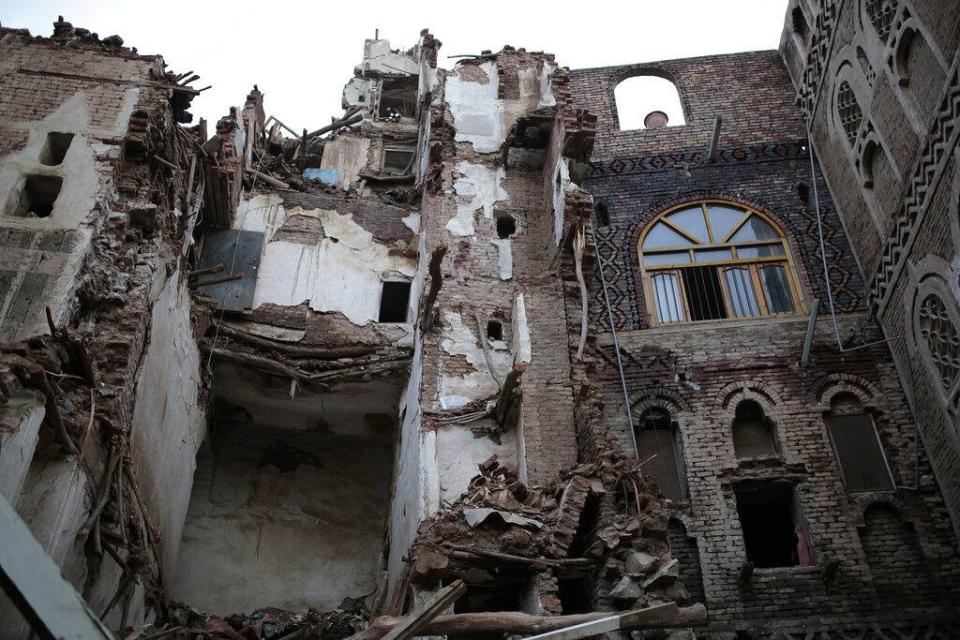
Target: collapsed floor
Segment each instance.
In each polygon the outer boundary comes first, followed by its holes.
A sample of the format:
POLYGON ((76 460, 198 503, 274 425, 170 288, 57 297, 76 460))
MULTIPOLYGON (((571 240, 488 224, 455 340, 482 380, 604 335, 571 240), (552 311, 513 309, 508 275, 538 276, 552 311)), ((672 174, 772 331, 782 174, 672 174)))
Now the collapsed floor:
MULTIPOLYGON (((0 490, 98 620, 129 638, 378 639, 385 636, 448 635, 464 640, 533 634, 583 625, 656 638, 805 637, 807 633, 894 633, 929 623, 931 635, 956 629, 949 588, 928 597, 925 585, 949 587, 960 569, 942 497, 913 431, 886 350, 834 355, 828 332, 806 335, 814 364, 799 366, 794 338, 809 331, 805 314, 684 328, 652 326, 655 310, 632 301, 649 293, 631 271, 642 233, 633 204, 649 185, 652 211, 720 194, 744 157, 751 165, 743 183, 788 184, 790 201, 809 197, 797 140, 756 144, 756 131, 737 131, 739 147, 706 159, 700 151, 707 120, 678 132, 685 149, 645 159, 594 160, 595 146, 637 148, 637 140, 616 139, 593 110, 591 80, 559 66, 552 55, 506 46, 438 69, 439 42, 425 29, 414 48, 395 51, 385 39, 371 39, 343 94, 344 113, 314 131, 297 132, 267 112, 258 86, 215 125, 184 126, 197 75, 168 71, 160 56, 141 56, 116 37, 102 38, 59 19, 51 39, 2 28, 0 44, 18 60, 23 95, 39 77, 61 101, 19 113, 0 181, 12 253, 0 328, 0 490), (883 430, 879 489, 847 498, 822 433, 801 433, 795 450, 777 438, 776 426, 800 430, 828 416, 839 397, 851 409, 840 418, 883 430), (732 425, 748 426, 729 448, 709 440, 732 425), (607 205, 631 210, 629 221, 611 225, 607 205), (905 604, 903 619, 887 605, 894 592, 905 604), (829 501, 853 503, 839 520, 829 501), (764 153, 782 163, 770 179, 764 153), (694 427, 678 438, 678 413, 694 427), (790 412, 772 412, 782 393, 790 412), (90 206, 82 222, 65 214, 90 206)), ((871 317, 852 312, 835 325, 861 343, 877 344, 871 317)), ((3 637, 28 638, 28 622, 5 600, 0 613, 3 637)), ((786 126, 796 128, 791 95, 774 83, 786 126)), ((796 263, 813 262, 817 247, 806 237, 796 263)), ((793 227, 815 228, 805 203, 793 227)), ((644 145, 670 139, 667 131, 649 131, 644 145)), ((843 251, 842 231, 831 230, 832 251, 843 251)), ((701 315, 724 313, 717 299, 701 315)))

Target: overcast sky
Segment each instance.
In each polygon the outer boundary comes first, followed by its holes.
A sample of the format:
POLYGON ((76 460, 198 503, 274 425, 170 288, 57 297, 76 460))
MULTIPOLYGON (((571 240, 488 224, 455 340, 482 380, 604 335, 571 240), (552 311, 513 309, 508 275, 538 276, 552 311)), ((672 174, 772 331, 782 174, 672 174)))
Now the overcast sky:
POLYGON ((121 1, 113 0, 0 0, 0 21, 4 26, 27 28, 34 34, 49 36, 57 16, 104 36, 117 34, 141 53, 162 53, 171 70, 181 73, 192 69, 202 77, 193 86, 214 85, 193 102, 193 114, 210 120, 209 131, 230 105, 240 105, 254 82, 265 94, 265 110, 296 129, 321 127, 340 112, 340 91, 361 59, 364 38, 372 38, 376 29, 395 48, 407 48, 416 43, 421 29, 427 27, 441 41, 440 66, 448 68, 454 63, 445 56, 500 49, 504 44, 555 53, 560 65, 579 68, 661 60, 702 55, 777 48, 788 0, 636 0, 631 3, 596 0, 589 2, 460 1, 388 2, 382 0, 307 2, 276 0, 255 3, 202 0, 121 1))

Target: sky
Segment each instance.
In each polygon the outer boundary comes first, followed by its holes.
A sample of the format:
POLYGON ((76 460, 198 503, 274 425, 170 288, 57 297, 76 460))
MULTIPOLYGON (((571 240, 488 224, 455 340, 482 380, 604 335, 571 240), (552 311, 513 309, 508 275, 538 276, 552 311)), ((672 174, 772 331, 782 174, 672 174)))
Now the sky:
POLYGON ((143 54, 162 54, 170 70, 180 73, 191 70, 200 75, 193 87, 214 86, 193 100, 192 114, 208 119, 208 132, 231 105, 241 105, 253 83, 265 94, 265 110, 296 130, 319 128, 341 114, 340 93, 362 56, 364 38, 373 38, 376 30, 396 49, 412 47, 426 27, 442 42, 439 65, 450 69, 455 61, 445 56, 500 49, 504 44, 555 53, 558 64, 574 69, 777 48, 788 0, 636 0, 632 3, 597 0, 583 4, 566 0, 553 3, 491 0, 467 2, 430 0, 416 3, 378 0, 359 2, 273 0, 266 2, 203 0, 122 1, 116 0, 0 0, 0 22, 5 27, 28 28, 32 34, 49 36, 58 15, 103 37, 117 34, 143 54))

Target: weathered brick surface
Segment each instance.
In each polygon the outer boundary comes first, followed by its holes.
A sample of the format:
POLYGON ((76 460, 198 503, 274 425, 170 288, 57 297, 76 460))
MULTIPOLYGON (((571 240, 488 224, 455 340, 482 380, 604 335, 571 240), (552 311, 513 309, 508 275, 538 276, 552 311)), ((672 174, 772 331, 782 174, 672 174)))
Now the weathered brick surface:
MULTIPOLYGON (((960 581, 960 562, 944 499, 933 475, 891 353, 906 347, 901 340, 841 353, 837 348, 829 315, 820 316, 809 368, 799 368, 806 318, 713 322, 649 328, 636 248, 640 233, 657 213, 683 200, 718 198, 738 201, 768 213, 786 231, 805 299, 820 298, 823 313, 826 298, 810 171, 802 121, 784 65, 772 51, 571 72, 575 96, 598 109, 597 144, 585 185, 609 209, 610 227, 597 229, 599 260, 604 265, 624 359, 624 373, 635 421, 645 407, 662 406, 676 419, 688 501, 675 506, 696 546, 704 599, 711 615, 707 638, 742 630, 766 638, 775 632, 883 628, 909 620, 908 626, 949 617, 957 604, 948 586, 960 581), (778 479, 794 482, 813 556, 812 566, 755 570, 747 583, 739 578, 746 556, 734 490, 740 482, 778 479), (872 415, 898 490, 848 495, 823 420, 831 395, 843 391, 857 394, 872 415), (677 83, 689 124, 660 130, 617 132, 612 89, 621 78, 642 69, 667 69, 677 83), (782 456, 773 461, 738 460, 734 454, 731 427, 737 402, 745 397, 757 400, 775 425, 782 456), (913 533, 894 540, 890 522, 864 515, 871 505, 891 503, 901 525, 913 533), (891 576, 902 570, 914 588, 901 590, 895 617, 879 593, 886 590, 891 576), (706 164, 704 157, 716 111, 725 115, 718 161, 706 164), (700 387, 692 390, 676 382, 677 373, 684 373, 700 387)), ((829 166, 826 180, 817 175, 830 281, 837 308, 840 336, 847 348, 880 340, 884 337, 865 311, 866 291, 846 233, 862 233, 842 222, 828 190, 829 166)), ((590 282, 592 320, 597 331, 597 385, 602 393, 605 426, 629 452, 633 446, 623 418, 623 398, 598 274, 590 282)), ((688 590, 694 594, 698 576, 689 566, 681 570, 688 590)), ((675 545, 677 555, 690 564, 692 546, 675 545)))
POLYGON ((960 532, 960 440, 955 399, 941 384, 916 321, 920 301, 933 293, 943 299, 953 330, 960 326, 954 263, 960 241, 957 212, 958 185, 956 153, 960 115, 960 77, 958 73, 958 45, 960 41, 960 6, 926 0, 886 3, 893 14, 888 35, 879 33, 865 3, 829 2, 816 3, 803 0, 790 5, 804 15, 811 32, 801 39, 788 20, 779 47, 811 126, 819 160, 867 283, 870 306, 880 320, 885 336, 897 339, 889 345, 933 468, 951 514, 954 530, 960 532), (863 117, 852 144, 839 133, 840 123, 834 97, 842 81, 850 84, 863 117))

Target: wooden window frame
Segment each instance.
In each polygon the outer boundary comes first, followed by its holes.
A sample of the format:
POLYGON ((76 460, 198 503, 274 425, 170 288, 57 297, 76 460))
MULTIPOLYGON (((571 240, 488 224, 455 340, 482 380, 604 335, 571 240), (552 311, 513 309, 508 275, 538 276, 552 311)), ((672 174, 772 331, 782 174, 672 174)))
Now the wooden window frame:
POLYGON ((777 223, 761 211, 732 201, 716 199, 687 202, 674 206, 660 213, 649 222, 638 240, 637 251, 646 306, 651 326, 673 325, 691 323, 801 316, 805 316, 807 312, 793 255, 786 235, 777 223), (691 320, 681 269, 695 266, 715 266, 717 270, 727 315, 726 319, 691 320), (672 272, 677 276, 685 320, 661 321, 654 297, 652 278, 656 273, 672 272), (729 289, 723 273, 729 267, 748 267, 759 313, 755 316, 736 316, 733 311, 729 289), (759 267, 772 265, 784 267, 794 307, 794 312, 771 313, 767 301, 767 293, 759 274, 759 267), (703 243, 686 231, 666 219, 672 213, 695 206, 700 207, 707 228, 709 242, 703 243), (643 250, 643 245, 648 235, 660 222, 692 244, 687 247, 663 248, 643 250), (707 209, 712 204, 740 210, 741 217, 720 240, 716 241, 707 209), (769 225, 777 234, 776 239, 732 243, 731 239, 752 216, 756 216, 769 225), (644 255, 687 252, 689 262, 649 265, 644 262, 644 255), (737 248, 776 245, 782 247, 782 255, 740 258, 737 248), (732 258, 709 261, 695 261, 695 251, 730 248, 732 258))

